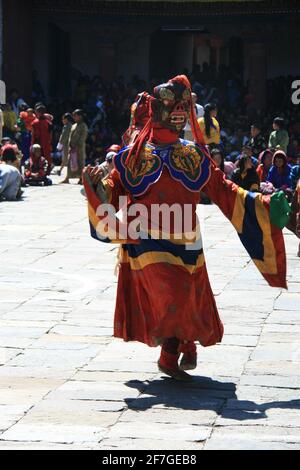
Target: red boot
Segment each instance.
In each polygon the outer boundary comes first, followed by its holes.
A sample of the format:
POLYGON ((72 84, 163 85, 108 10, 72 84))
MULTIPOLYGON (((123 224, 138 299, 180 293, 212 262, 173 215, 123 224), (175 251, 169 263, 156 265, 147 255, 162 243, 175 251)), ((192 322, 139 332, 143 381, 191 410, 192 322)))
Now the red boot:
POLYGON ((196 368, 197 364, 197 351, 195 343, 191 341, 186 342, 180 343, 179 350, 183 355, 179 366, 181 370, 192 370, 196 368))
POLYGON ((162 348, 160 357, 158 363, 158 367, 160 371, 173 378, 179 381, 188 381, 192 380, 192 377, 178 367, 179 352, 172 353, 165 350, 164 345, 162 348))

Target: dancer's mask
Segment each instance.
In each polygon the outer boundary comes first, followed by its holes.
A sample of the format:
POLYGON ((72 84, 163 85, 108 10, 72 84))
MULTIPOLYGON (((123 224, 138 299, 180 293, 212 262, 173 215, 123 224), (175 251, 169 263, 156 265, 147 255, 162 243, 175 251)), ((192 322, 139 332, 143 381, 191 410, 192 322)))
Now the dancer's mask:
POLYGON ((169 82, 156 86, 153 91, 151 103, 152 113, 152 120, 155 124, 173 131, 179 134, 184 128, 190 113, 191 97, 191 92, 184 84, 177 81, 169 81, 169 82))

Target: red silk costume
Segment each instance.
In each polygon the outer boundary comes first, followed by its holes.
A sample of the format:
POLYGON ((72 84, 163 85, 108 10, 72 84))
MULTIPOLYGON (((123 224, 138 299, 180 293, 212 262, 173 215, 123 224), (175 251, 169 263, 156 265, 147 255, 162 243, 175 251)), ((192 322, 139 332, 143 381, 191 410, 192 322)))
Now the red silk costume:
MULTIPOLYGON (((224 174, 216 168, 201 141, 200 129, 195 126, 195 116, 190 105, 190 121, 199 145, 189 141, 179 140, 172 127, 162 126, 156 115, 161 104, 150 101, 149 119, 132 146, 124 148, 115 158, 115 168, 109 177, 103 181, 104 199, 92 184, 88 172, 84 172, 84 182, 88 200, 91 234, 94 238, 107 242, 121 242, 119 262, 118 288, 114 324, 114 335, 128 341, 139 341, 151 346, 161 344, 168 338, 176 338, 181 342, 198 341, 205 347, 222 341, 223 329, 207 274, 196 210, 197 205, 200 201, 200 190, 204 191, 235 227, 246 249, 260 271, 271 286, 286 287, 285 249, 281 230, 271 224, 269 213, 270 198, 243 190, 225 178, 224 174), (119 196, 126 196, 127 212, 137 202, 147 209, 145 217, 152 230, 148 231, 148 238, 130 239, 130 234, 122 234, 119 221, 115 232, 109 232, 106 219, 95 212, 105 200, 119 211, 119 196), (183 209, 186 204, 192 208, 192 227, 197 245, 191 247, 182 228, 178 238, 178 227, 171 223, 171 236, 164 240, 161 225, 153 228, 151 210, 154 204, 165 204, 169 207, 176 204, 183 209)), ((168 103, 172 96, 168 86, 163 85, 154 90, 155 99, 168 103)), ((174 122, 178 121, 186 106, 184 91, 176 107, 174 122)), ((180 83, 181 76, 174 79, 180 83)))

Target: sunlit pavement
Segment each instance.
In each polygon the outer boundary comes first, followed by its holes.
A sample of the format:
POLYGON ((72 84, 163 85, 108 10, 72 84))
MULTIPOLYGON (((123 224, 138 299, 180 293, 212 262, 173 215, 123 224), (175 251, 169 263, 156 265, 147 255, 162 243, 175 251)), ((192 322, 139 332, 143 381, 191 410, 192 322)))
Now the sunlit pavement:
POLYGON ((160 350, 136 343, 125 343, 112 337, 112 330, 116 282, 114 274, 117 247, 90 239, 85 198, 80 193, 80 186, 72 184, 40 188, 26 188, 23 201, 0 204, 0 449, 252 449, 300 449, 300 259, 296 257, 298 240, 286 231, 289 291, 269 288, 248 257, 232 227, 216 206, 199 206, 203 238, 209 273, 221 317, 225 325, 225 336, 221 345, 208 348, 198 347, 199 365, 193 373, 195 380, 190 384, 175 383, 158 372, 155 364, 160 350))

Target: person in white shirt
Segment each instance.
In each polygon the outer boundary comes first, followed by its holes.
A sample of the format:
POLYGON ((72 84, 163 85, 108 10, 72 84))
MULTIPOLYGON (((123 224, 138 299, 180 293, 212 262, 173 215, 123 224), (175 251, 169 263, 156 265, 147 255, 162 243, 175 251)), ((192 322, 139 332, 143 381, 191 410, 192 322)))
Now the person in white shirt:
MULTIPOLYGON (((204 116, 204 107, 197 103, 197 101, 198 97, 196 93, 192 92, 191 95, 192 99, 195 109, 197 119, 204 116)), ((190 124, 190 122, 188 121, 184 129, 184 139, 187 140, 193 141, 193 136, 190 124)))

